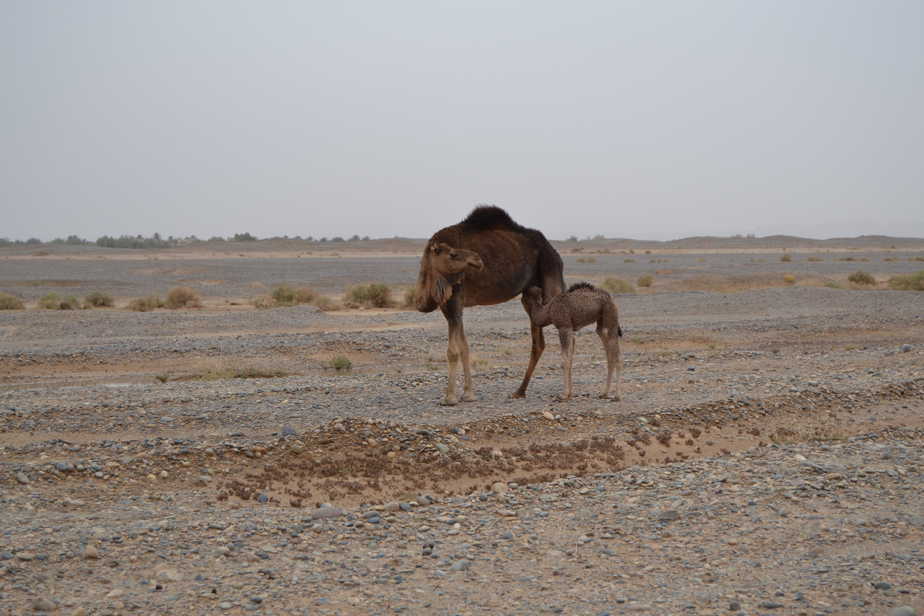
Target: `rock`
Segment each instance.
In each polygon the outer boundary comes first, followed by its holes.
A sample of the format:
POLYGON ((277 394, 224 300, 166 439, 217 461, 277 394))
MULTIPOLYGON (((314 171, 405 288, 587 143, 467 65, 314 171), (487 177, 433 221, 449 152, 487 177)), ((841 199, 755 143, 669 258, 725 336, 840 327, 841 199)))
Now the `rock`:
POLYGON ((909 352, 913 349, 912 345, 908 344, 902 344, 900 348, 901 352, 905 353, 909 352))
POLYGON ((892 586, 890 583, 882 581, 872 583, 873 587, 878 590, 888 590, 892 588, 892 586))
POLYGON ((311 512, 311 519, 332 519, 344 515, 344 512, 339 508, 331 506, 323 506, 316 509, 311 512))
POLYGON ((53 601, 47 598, 43 597, 38 597, 33 600, 32 605, 33 610, 39 612, 51 612, 57 609, 57 605, 53 601))
POLYGON ((232 608, 233 607, 232 603, 226 601, 224 602, 219 603, 219 607, 223 610, 227 610, 232 608))
POLYGON ((93 545, 87 545, 83 551, 83 555, 85 559, 99 559, 99 551, 97 547, 93 545))
POLYGON ((658 520, 662 522, 669 522, 678 520, 681 517, 679 512, 675 510, 664 510, 658 514, 658 520))
POLYGON ((778 602, 772 601, 764 601, 760 603, 759 602, 758 607, 766 609, 775 609, 782 608, 783 604, 778 602))
POLYGON ((439 442, 438 441, 435 445, 436 449, 441 453, 446 454, 449 452, 449 447, 443 443, 439 442))
POLYGON ((111 599, 115 599, 121 597, 125 592, 121 589, 116 588, 110 591, 106 594, 106 598, 111 599))
POLYGON ((464 559, 460 559, 454 563, 450 568, 451 571, 465 571, 469 569, 471 565, 471 561, 464 559))
POLYGON ((270 500, 269 499, 268 495, 262 493, 258 495, 257 500, 258 502, 262 503, 266 503, 270 500))
POLYGON ((918 616, 917 611, 913 607, 909 606, 900 606, 894 608, 889 612, 889 616, 918 616))
POLYGON ((17 558, 21 561, 32 561, 35 557, 34 553, 27 551, 17 553, 17 558))
POLYGON ((496 494, 505 494, 508 490, 508 486, 506 482, 496 482, 492 484, 492 491, 496 494))
POLYGON ((554 421, 555 417, 551 412, 547 411, 543 411, 542 414, 543 417, 550 421, 554 421))
POLYGON ((30 483, 29 478, 22 472, 15 473, 15 478, 18 483, 25 485, 30 483))
POLYGON ((732 601, 729 603, 728 610, 731 611, 738 611, 742 608, 740 602, 736 601, 732 601))
POLYGON ((68 462, 55 462, 54 465, 55 469, 61 472, 69 472, 74 470, 74 466, 68 462))
POLYGON ((171 582, 179 582, 182 578, 181 574, 174 568, 165 567, 160 569, 156 573, 156 577, 158 581, 162 583, 171 582))

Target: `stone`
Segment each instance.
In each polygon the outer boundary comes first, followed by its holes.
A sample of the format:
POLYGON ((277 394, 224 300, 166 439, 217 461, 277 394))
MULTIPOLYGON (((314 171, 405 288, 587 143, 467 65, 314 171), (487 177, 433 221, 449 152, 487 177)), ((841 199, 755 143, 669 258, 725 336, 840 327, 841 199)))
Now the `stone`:
POLYGON ((311 519, 332 519, 344 515, 344 512, 339 508, 331 506, 321 507, 316 509, 311 512, 311 519))
POLYGON ((87 545, 83 551, 83 555, 85 559, 99 559, 99 551, 97 547, 93 545, 87 545))
POLYGON ((492 484, 492 491, 496 494, 505 494, 508 490, 508 486, 506 482, 496 482, 492 484))
POLYGON ((680 513, 675 510, 664 510, 658 514, 658 520, 662 522, 669 522, 678 520, 680 517, 680 513))
POLYGON ((889 612, 889 616, 918 616, 917 611, 913 607, 909 606, 900 606, 894 608, 889 612))
POLYGON ((908 344, 902 344, 900 348, 901 352, 905 353, 909 352, 913 349, 912 345, 908 344))
POLYGON ((29 478, 22 472, 15 473, 15 478, 18 483, 25 485, 30 483, 29 478))
POLYGON ((51 612, 57 610, 57 605, 51 600, 47 598, 43 597, 38 597, 33 600, 32 605, 34 611, 41 612, 51 612))
POLYGON ((449 451, 449 447, 443 443, 439 442, 438 441, 435 445, 435 446, 438 451, 443 454, 447 454, 449 451))
POLYGON ((551 412, 547 411, 543 411, 542 414, 543 417, 550 421, 554 421, 555 417, 551 412))
POLYGON ((297 436, 297 433, 293 427, 287 425, 282 428, 281 435, 284 437, 293 437, 297 436))
POLYGON ((179 582, 182 578, 181 574, 174 568, 165 567, 158 570, 156 574, 157 580, 162 583, 169 582, 179 582))
POLYGON ((471 561, 464 559, 460 559, 454 563, 450 568, 451 571, 465 571, 469 569, 471 565, 471 561))

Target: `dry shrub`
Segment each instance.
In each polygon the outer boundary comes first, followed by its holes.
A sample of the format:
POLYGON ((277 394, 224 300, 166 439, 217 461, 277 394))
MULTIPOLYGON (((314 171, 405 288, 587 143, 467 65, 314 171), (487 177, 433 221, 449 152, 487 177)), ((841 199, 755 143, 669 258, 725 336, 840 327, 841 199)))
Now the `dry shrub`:
POLYGON ((51 293, 42 297, 38 303, 40 308, 54 310, 71 310, 78 309, 80 306, 79 300, 73 296, 62 297, 55 293, 51 293))
POLYGON ((165 304, 167 308, 176 309, 186 307, 201 307, 201 300, 198 292, 188 287, 175 287, 168 292, 165 304))
POLYGON ((630 283, 621 279, 613 277, 607 277, 604 281, 602 285, 605 290, 612 293, 635 293, 636 291, 635 287, 630 283))
POLYGON ((924 261, 924 256, 916 256, 914 257, 909 257, 908 261, 924 261))
POLYGON ((256 308, 261 309, 266 309, 275 307, 277 305, 273 297, 265 295, 253 299, 252 303, 256 308))
POLYGON ((404 304, 403 304, 405 308, 416 308, 416 287, 411 287, 406 290, 404 294, 404 304))
POLYGON ((343 306, 336 301, 328 297, 324 296, 320 296, 315 300, 314 305, 320 310, 326 312, 336 311, 341 309, 343 306))
POLYGON ((822 262, 824 259, 820 257, 816 256, 811 256, 807 258, 807 261, 812 262, 822 262))
POLYGON ((783 279, 785 283, 791 285, 795 283, 796 281, 796 276, 792 274, 784 274, 783 279))
POLYGON ((867 272, 860 270, 848 275, 848 281, 855 285, 864 286, 871 286, 876 285, 876 281, 874 277, 867 272))
POLYGON ((634 259, 630 258, 626 258, 625 260, 624 258, 624 263, 634 263, 637 261, 634 259))
POLYGON ((142 298, 138 298, 131 300, 127 306, 128 309, 133 311, 144 312, 155 310, 155 309, 164 307, 164 303, 158 296, 150 296, 142 298))
POLYGON ((905 290, 924 291, 924 270, 910 274, 892 276, 888 282, 890 288, 897 290, 905 290))
POLYGON ((24 304, 21 299, 11 294, 0 292, 0 310, 17 310, 24 309, 24 304))
POLYGON ((351 288, 347 293, 346 302, 350 305, 369 307, 388 307, 391 303, 390 290, 388 286, 380 283, 374 283, 366 285, 358 285, 351 288))
POLYGON ((114 305, 114 301, 111 295, 99 291, 88 294, 84 299, 84 306, 88 308, 95 307, 111 307, 114 305))
POLYGON ((316 299, 317 293, 309 287, 294 288, 288 285, 281 285, 274 288, 272 292, 272 298, 278 306, 291 306, 304 303, 310 303, 316 299))
POLYGON ((596 262, 596 258, 594 257, 580 257, 575 260, 579 263, 594 263, 596 262))
POLYGON ((780 259, 781 262, 790 262, 792 261, 792 257, 789 253, 782 255, 780 259))
POLYGON ((637 279, 637 283, 639 287, 643 287, 648 288, 652 286, 653 282, 653 276, 648 274, 641 276, 637 279))

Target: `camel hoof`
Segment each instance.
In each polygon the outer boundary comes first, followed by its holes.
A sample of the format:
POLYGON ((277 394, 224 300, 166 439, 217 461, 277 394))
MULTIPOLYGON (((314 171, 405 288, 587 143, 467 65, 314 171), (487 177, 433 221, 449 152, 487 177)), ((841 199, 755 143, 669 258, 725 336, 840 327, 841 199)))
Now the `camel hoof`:
POLYGON ((511 394, 510 398, 515 399, 520 399, 525 398, 525 392, 519 391, 519 390, 511 394))
POLYGON ((615 402, 620 401, 621 397, 617 394, 611 396, 607 394, 601 394, 599 399, 609 400, 615 402))
POLYGON ((571 396, 557 395, 553 398, 559 402, 567 402, 571 400, 571 396))
POLYGON ((446 398, 442 400, 439 404, 442 406, 454 406, 458 404, 458 399, 453 397, 454 398, 446 398))
POLYGON ((477 399, 475 395, 471 392, 465 392, 462 397, 462 401, 467 402, 471 402, 476 400, 477 399))

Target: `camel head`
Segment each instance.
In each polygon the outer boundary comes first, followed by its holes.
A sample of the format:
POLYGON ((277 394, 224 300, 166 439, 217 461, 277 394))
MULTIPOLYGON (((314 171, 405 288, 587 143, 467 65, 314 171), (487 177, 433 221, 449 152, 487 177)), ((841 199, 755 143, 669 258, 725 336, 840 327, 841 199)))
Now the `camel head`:
POLYGON ((452 247, 443 242, 430 242, 427 247, 421 261, 421 268, 416 291, 416 301, 418 310, 425 312, 431 311, 449 301, 453 293, 452 284, 459 281, 466 271, 483 271, 484 263, 476 252, 464 249, 452 247))

